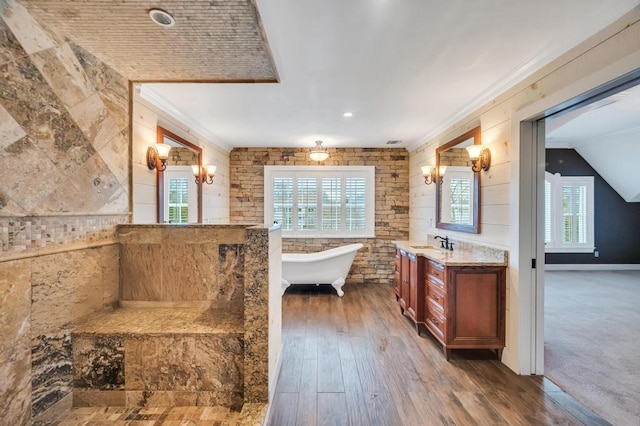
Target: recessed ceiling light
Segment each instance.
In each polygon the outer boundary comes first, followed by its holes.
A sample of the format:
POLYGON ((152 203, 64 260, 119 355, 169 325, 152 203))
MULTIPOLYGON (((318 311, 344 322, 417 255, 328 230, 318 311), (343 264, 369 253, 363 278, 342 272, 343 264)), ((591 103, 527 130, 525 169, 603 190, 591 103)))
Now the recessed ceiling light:
POLYGON ((343 117, 347 117, 348 118, 353 116, 353 113, 351 112, 345 112, 343 115, 343 117))
POLYGON ((163 10, 159 9, 149 9, 149 15, 152 21, 161 26, 165 27, 169 27, 174 26, 175 20, 173 16, 167 12, 163 10))

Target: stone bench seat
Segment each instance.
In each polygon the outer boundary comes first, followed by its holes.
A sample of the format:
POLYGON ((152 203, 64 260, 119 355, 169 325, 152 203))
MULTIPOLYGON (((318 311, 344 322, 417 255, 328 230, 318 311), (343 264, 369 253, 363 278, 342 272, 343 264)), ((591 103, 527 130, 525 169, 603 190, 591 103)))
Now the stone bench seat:
POLYGON ((158 307, 151 302, 150 304, 133 303, 133 304, 122 303, 123 307, 107 312, 96 314, 86 321, 76 326, 73 331, 73 335, 94 334, 118 334, 129 335, 142 334, 146 335, 161 334, 199 334, 244 333, 243 312, 241 307, 225 304, 214 304, 209 307, 201 306, 195 306, 187 307, 183 306, 173 307, 162 306, 158 307))
POLYGON ((73 406, 167 407, 176 406, 222 406, 237 411, 241 409, 244 399, 244 331, 242 307, 234 307, 225 302, 209 306, 197 303, 192 306, 159 306, 147 303, 122 303, 124 307, 94 315, 86 321, 76 326, 72 332, 73 374, 73 406))

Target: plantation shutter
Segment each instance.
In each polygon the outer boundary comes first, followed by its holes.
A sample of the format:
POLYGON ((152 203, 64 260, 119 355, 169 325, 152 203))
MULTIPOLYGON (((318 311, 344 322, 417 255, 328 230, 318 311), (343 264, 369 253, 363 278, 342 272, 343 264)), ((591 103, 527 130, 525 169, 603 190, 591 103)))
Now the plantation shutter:
POLYGON ((363 178, 345 178, 345 197, 346 229, 352 231, 364 231, 366 227, 366 180, 363 178))
POLYGON ((168 204, 169 214, 169 223, 188 223, 188 178, 170 178, 169 183, 168 196, 169 200, 168 204))
POLYGON ((277 177, 273 179, 273 220, 281 225, 283 230, 289 230, 293 229, 293 178, 283 178, 277 177))
POLYGON ((337 231, 341 229, 341 179, 338 177, 334 177, 330 178, 322 178, 322 229, 326 231, 337 231))
POLYGON ((451 205, 451 223, 458 224, 471 224, 471 180, 462 178, 452 178, 450 181, 451 205))
POLYGON ((317 179, 315 178, 299 177, 297 181, 297 218, 298 230, 317 230, 317 179))

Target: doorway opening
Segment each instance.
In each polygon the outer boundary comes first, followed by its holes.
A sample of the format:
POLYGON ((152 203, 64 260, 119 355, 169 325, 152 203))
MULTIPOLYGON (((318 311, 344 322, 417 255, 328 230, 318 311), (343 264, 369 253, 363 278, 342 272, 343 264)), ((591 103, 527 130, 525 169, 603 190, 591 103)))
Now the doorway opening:
MULTIPOLYGON (((551 265, 545 265, 544 259, 558 265, 564 263, 574 263, 574 269, 596 269, 602 249, 598 244, 604 244, 606 230, 599 229, 598 217, 603 215, 602 201, 598 212, 598 197, 589 196, 588 179, 577 182, 576 177, 586 178, 586 173, 578 173, 567 164, 570 157, 594 157, 600 162, 612 152, 611 137, 592 140, 590 144, 581 144, 562 153, 545 151, 554 148, 560 148, 559 144, 564 142, 561 129, 588 111, 591 117, 582 117, 583 125, 573 129, 574 133, 584 132, 595 116, 604 113, 605 109, 640 90, 637 86, 640 82, 640 68, 578 96, 520 123, 521 161, 530 174, 531 184, 523 198, 529 197, 531 216, 529 220, 530 243, 529 252, 538 265, 532 264, 531 311, 531 371, 537 374, 546 374, 548 367, 556 369, 553 375, 562 389, 598 413, 618 423, 624 423, 623 418, 606 412, 599 403, 606 392, 596 388, 603 383, 582 383, 571 389, 572 383, 562 381, 558 368, 564 363, 573 368, 582 355, 595 355, 599 351, 587 349, 588 344, 600 350, 598 333, 592 334, 573 352, 550 350, 544 331, 547 319, 545 305, 549 297, 559 297, 550 305, 549 314, 562 312, 573 307, 588 318, 602 316, 608 318, 618 316, 622 322, 625 318, 601 305, 603 298, 596 295, 606 289, 602 284, 585 282, 585 276, 579 277, 566 274, 564 284, 557 282, 564 277, 556 272, 550 272, 547 280, 545 269, 559 269, 551 265), (579 298, 595 297, 601 309, 591 309, 587 300, 579 298), (545 282, 549 285, 549 294, 545 295, 545 282), (553 365, 547 365, 545 357, 549 357, 553 365), (590 287, 593 291, 591 295, 586 294, 590 287), (554 198, 552 187, 557 192, 554 198), (594 401, 588 400, 590 393, 594 401), (554 210, 559 216, 554 217, 554 210)), ((553 340, 568 344, 569 338, 558 338, 556 334, 564 330, 571 337, 588 327, 587 323, 575 324, 575 333, 571 332, 570 318, 577 318, 576 314, 551 325, 553 340)), ((606 350, 614 350, 612 344, 597 356, 583 357, 593 365, 582 367, 590 372, 612 361, 602 356, 611 354, 606 350)), ((596 189, 603 179, 599 173, 595 173, 596 189)), ((628 279, 640 281, 640 273, 628 279)), ((617 133, 624 140, 626 129, 617 133)), ((599 332, 610 335, 614 329, 599 332)), ((624 383, 617 385, 610 386, 624 388, 624 383)), ((613 166, 620 168, 621 160, 613 166)), ((638 263, 637 259, 628 263, 638 263)), ((629 277, 619 277, 623 281, 629 277)), ((584 133, 578 138, 585 138, 584 133)), ((640 188, 635 193, 640 194, 640 188)))

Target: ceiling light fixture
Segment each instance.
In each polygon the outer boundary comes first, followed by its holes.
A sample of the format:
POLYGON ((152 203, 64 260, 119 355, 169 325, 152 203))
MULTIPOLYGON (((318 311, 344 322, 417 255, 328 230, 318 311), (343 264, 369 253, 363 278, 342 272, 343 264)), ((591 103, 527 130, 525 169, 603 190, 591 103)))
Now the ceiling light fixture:
POLYGON ((346 112, 343 114, 343 118, 344 117, 348 118, 353 116, 353 113, 351 112, 346 112))
POLYGON ((157 24, 163 27, 171 27, 175 25, 175 20, 173 16, 167 12, 163 10, 159 9, 150 9, 148 13, 152 21, 157 24))
POLYGON ((311 160, 319 162, 326 160, 329 156, 329 155, 328 151, 324 148, 322 146, 322 141, 315 141, 316 145, 317 146, 311 150, 310 156, 311 160))

